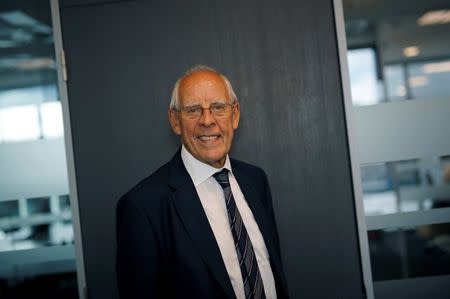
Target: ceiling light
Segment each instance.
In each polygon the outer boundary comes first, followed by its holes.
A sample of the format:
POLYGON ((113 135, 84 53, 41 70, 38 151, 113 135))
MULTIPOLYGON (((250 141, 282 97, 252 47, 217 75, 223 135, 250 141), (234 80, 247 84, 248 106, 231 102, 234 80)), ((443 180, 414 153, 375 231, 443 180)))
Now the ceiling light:
POLYGON ((426 13, 417 20, 417 23, 421 26, 426 26, 430 25, 443 24, 450 23, 450 10, 437 10, 435 11, 431 11, 426 13))
POLYGON ((409 78, 408 82, 411 87, 417 87, 424 86, 428 84, 428 78, 425 76, 415 76, 410 78, 409 78))
POLYGON ((16 66, 18 69, 25 70, 33 70, 49 68, 54 68, 55 66, 55 62, 53 59, 44 57, 42 58, 37 58, 25 59, 17 61, 16 66))
POLYGON ((423 72, 426 74, 435 73, 450 72, 450 61, 444 61, 446 62, 428 63, 423 66, 423 72))
POLYGON ((418 47, 416 46, 411 46, 403 49, 403 55, 407 57, 414 57, 419 55, 420 51, 418 47))

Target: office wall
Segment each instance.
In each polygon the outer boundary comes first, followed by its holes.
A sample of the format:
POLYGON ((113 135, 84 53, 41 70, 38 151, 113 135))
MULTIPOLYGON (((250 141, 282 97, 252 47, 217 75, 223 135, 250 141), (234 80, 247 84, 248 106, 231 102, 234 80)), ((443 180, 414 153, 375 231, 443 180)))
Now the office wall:
POLYGON ((233 157, 262 166, 268 174, 272 189, 285 269, 292 298, 362 298, 363 291, 347 142, 335 36, 332 1, 216 1, 135 1, 111 2, 70 0, 61 2, 61 16, 64 46, 68 65, 68 90, 76 174, 86 273, 89 298, 117 298, 114 267, 115 243, 115 205, 120 195, 171 157, 180 143, 170 130, 166 114, 174 81, 189 67, 198 63, 210 65, 224 72, 231 80, 241 103, 241 121, 232 152, 233 157))

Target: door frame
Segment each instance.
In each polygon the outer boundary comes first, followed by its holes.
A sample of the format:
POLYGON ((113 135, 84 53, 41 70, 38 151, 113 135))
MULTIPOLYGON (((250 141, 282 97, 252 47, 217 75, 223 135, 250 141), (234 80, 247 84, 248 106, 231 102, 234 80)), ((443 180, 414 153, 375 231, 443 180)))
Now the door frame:
POLYGON ((57 69, 58 87, 62 109, 64 129, 64 136, 68 174, 69 186, 70 202, 72 214, 72 220, 74 233, 75 251, 77 278, 79 299, 88 299, 87 291, 83 251, 79 209, 77 187, 73 149, 71 128, 70 113, 67 88, 67 73, 65 65, 65 59, 62 35, 59 2, 58 0, 50 0, 55 52, 57 69))
POLYGON ((347 47, 344 16, 342 0, 333 0, 335 26, 338 49, 338 54, 340 69, 340 75, 344 104, 345 118, 347 129, 347 137, 353 186, 354 202, 355 207, 361 263, 364 283, 366 291, 366 297, 370 299, 374 298, 372 275, 367 231, 367 227, 364 210, 363 199, 362 185, 360 169, 360 161, 358 149, 357 132, 351 94, 350 79, 347 55, 347 47))

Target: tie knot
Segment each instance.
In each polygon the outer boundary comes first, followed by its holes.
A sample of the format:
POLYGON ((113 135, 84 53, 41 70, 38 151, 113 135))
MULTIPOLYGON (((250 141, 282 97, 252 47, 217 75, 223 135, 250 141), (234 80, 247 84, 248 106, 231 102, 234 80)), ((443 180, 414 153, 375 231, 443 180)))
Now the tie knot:
POLYGON ((226 169, 221 170, 223 171, 218 172, 213 175, 217 182, 223 187, 227 185, 229 185, 228 170, 226 169))

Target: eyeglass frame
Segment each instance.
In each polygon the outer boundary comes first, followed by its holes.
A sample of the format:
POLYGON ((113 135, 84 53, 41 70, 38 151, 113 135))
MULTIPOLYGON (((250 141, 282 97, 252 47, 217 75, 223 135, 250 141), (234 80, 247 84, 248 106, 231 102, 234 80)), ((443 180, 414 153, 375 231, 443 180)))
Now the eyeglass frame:
POLYGON ((214 108, 214 105, 222 105, 225 107, 231 107, 230 113, 233 110, 237 103, 238 102, 228 103, 222 103, 214 102, 210 104, 210 106, 205 108, 198 104, 197 105, 187 106, 182 106, 179 108, 172 107, 171 110, 178 113, 185 119, 193 120, 197 120, 203 115, 203 111, 205 110, 209 110, 210 114, 215 118, 219 118, 220 119, 228 117, 227 113, 228 111, 225 112, 224 116, 218 116, 210 109, 214 108), (193 108, 197 108, 201 109, 201 112, 198 116, 194 117, 189 117, 183 114, 184 111, 186 114, 186 111, 193 108))

